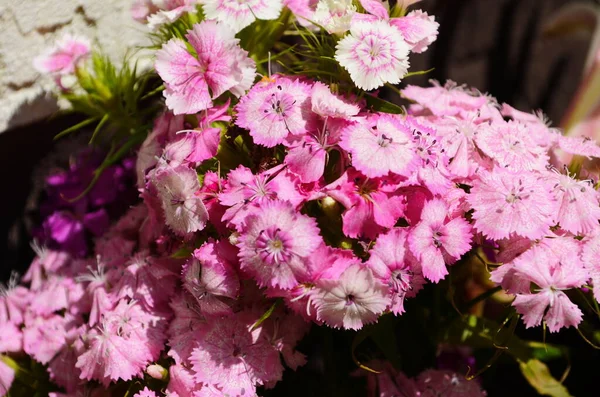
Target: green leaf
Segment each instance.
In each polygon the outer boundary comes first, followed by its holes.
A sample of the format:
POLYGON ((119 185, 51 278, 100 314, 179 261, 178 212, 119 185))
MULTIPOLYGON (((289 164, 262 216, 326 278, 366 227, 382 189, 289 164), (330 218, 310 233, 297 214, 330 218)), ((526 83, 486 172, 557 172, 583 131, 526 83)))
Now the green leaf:
POLYGON ((570 397, 571 395, 565 387, 552 376, 547 366, 537 359, 531 359, 524 361, 519 361, 519 366, 522 373, 532 387, 534 387, 539 394, 554 397, 570 397))
POLYGON ((395 104, 388 101, 382 99, 373 95, 367 94, 365 97, 367 104, 371 109, 382 112, 386 113, 397 114, 404 114, 405 110, 401 107, 395 104))
POLYGON ((254 331, 257 328, 266 320, 271 316, 277 306, 281 301, 280 299, 277 299, 265 313, 253 324, 250 330, 250 331, 254 331))

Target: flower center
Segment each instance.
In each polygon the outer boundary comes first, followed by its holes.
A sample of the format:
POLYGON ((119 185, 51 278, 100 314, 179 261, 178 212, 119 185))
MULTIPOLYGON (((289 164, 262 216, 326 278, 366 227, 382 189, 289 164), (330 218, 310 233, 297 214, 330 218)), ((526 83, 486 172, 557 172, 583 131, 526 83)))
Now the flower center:
POLYGON ((286 244, 288 240, 287 234, 280 229, 275 227, 271 227, 261 231, 256 241, 256 249, 263 261, 269 264, 278 264, 286 262, 289 258, 290 254, 286 244))

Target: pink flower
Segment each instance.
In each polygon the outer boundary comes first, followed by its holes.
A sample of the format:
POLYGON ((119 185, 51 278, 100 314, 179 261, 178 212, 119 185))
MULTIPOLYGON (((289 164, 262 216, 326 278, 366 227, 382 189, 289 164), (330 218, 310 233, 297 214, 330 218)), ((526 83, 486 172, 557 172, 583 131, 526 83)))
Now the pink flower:
POLYGON ((499 168, 494 168, 493 172, 482 171, 479 176, 479 180, 475 180, 467 200, 474 210, 473 216, 475 228, 491 239, 500 239, 509 237, 513 234, 533 239, 540 238, 549 232, 549 228, 555 223, 553 219, 557 211, 557 206, 547 183, 537 174, 525 172, 515 173, 499 168))
POLYGON ((183 270, 184 288, 194 296, 198 303, 200 312, 208 316, 224 316, 232 313, 231 302, 237 298, 240 289, 238 276, 226 255, 227 248, 223 247, 226 243, 210 240, 195 251, 183 270))
POLYGON ((55 45, 34 59, 34 67, 41 73, 57 75, 64 75, 74 73, 78 63, 88 56, 90 52, 90 43, 88 39, 81 37, 74 36, 67 34, 57 41, 55 45))
POLYGON ((469 223, 461 217, 453 218, 448 217, 448 205, 442 199, 434 199, 426 203, 421 214, 421 221, 411 230, 408 240, 411 251, 422 262, 422 270, 424 277, 434 282, 438 282, 448 274, 445 264, 452 264, 470 249, 472 236, 471 227, 469 223))
POLYGON ((568 297, 563 291, 584 285, 589 276, 578 256, 580 249, 579 243, 572 239, 565 238, 549 239, 544 245, 534 246, 514 260, 514 268, 520 278, 529 281, 535 285, 534 290, 517 294, 513 304, 522 317, 527 328, 537 326, 544 320, 551 332, 555 332, 564 327, 576 326, 582 321, 582 312, 568 297))
POLYGON ((174 359, 177 364, 184 364, 189 365, 189 359, 191 352, 195 346, 196 331, 206 323, 206 319, 201 312, 195 299, 190 295, 186 293, 182 293, 174 297, 170 303, 170 307, 174 316, 169 325, 168 333, 169 337, 168 342, 169 348, 168 355, 174 359))
POLYGON ((201 197, 197 196, 196 193, 200 188, 199 182, 195 171, 184 166, 174 168, 167 166, 156 170, 153 176, 152 181, 157 190, 161 204, 165 214, 166 224, 177 234, 184 235, 198 231, 204 228, 208 219, 208 214, 201 197))
POLYGON ((246 226, 242 229, 239 243, 241 268, 253 276, 261 287, 265 286, 280 287, 284 289, 291 289, 299 282, 308 277, 307 258, 319 245, 322 241, 315 220, 299 213, 288 202, 272 201, 263 204, 255 209, 246 219, 246 226))
POLYGON ((338 42, 336 49, 335 58, 349 73, 357 87, 366 90, 372 90, 387 83, 398 84, 408 70, 409 64, 408 60, 409 48, 400 32, 386 21, 380 20, 371 22, 361 21, 353 24, 348 35, 338 42))
POLYGON ((379 236, 373 249, 369 251, 370 256, 366 264, 373 272, 375 276, 382 280, 388 287, 388 294, 391 299, 390 309, 396 315, 404 313, 404 302, 405 298, 415 296, 425 283, 424 279, 421 272, 421 266, 416 259, 410 260, 409 255, 411 253, 406 251, 408 233, 405 229, 395 228, 386 233, 379 236))
POLYGON ((600 196, 589 180, 579 181, 568 175, 553 173, 549 175, 549 180, 555 183, 553 192, 558 202, 559 208, 556 219, 562 229, 566 230, 574 234, 582 233, 587 234, 600 228, 600 209, 599 202, 600 196))
POLYGON ((278 351, 268 344, 267 340, 260 337, 262 329, 258 328, 251 331, 250 328, 257 318, 245 312, 241 312, 232 317, 217 319, 204 327, 197 340, 197 346, 193 351, 190 358, 196 381, 216 385, 222 388, 223 394, 240 395, 254 395, 256 385, 262 385, 277 381, 281 379, 283 369, 280 360, 278 351))
POLYGON ((505 122, 501 121, 497 121, 484 128, 480 128, 475 140, 479 148, 488 156, 496 161, 501 167, 506 168, 512 171, 544 171, 549 160, 546 149, 536 143, 532 138, 528 129, 524 124, 513 121, 505 122))
POLYGON ((253 204, 261 205, 272 200, 279 200, 288 201, 295 206, 299 205, 305 198, 298 192, 294 181, 282 166, 277 166, 255 176, 247 167, 240 166, 230 172, 227 179, 227 184, 219 195, 219 200, 222 205, 229 207, 225 212, 223 216, 223 221, 229 221, 237 227, 241 227, 247 215, 251 213, 254 209, 253 204))
POLYGON ((336 34, 342 34, 349 30, 352 22, 353 17, 356 11, 356 6, 354 6, 352 0, 320 0, 317 4, 312 20, 325 28, 329 33, 336 34))
POLYGON ((439 24, 435 22, 435 18, 420 10, 413 10, 405 16, 400 18, 394 18, 390 20, 390 24, 400 30, 405 40, 410 47, 412 52, 417 53, 425 52, 430 45, 437 39, 439 24))
POLYGON ((360 111, 360 106, 353 101, 348 100, 332 93, 327 85, 320 82, 315 82, 312 87, 311 96, 311 111, 324 118, 332 117, 335 118, 348 119, 357 115, 360 111))
POLYGON ((144 387, 144 389, 134 395, 133 397, 157 397, 156 393, 148 388, 149 387, 144 387))
POLYGON ((212 107, 212 100, 229 90, 237 97, 247 90, 253 82, 255 71, 255 65, 246 52, 239 47, 239 40, 235 38, 234 32, 224 25, 211 21, 205 21, 196 25, 189 31, 186 37, 196 52, 197 58, 188 52, 185 42, 180 39, 173 39, 163 45, 162 49, 157 52, 156 70, 164 81, 166 88, 164 92, 167 106, 176 114, 191 114, 212 107))
POLYGON ((267 147, 273 147, 284 142, 289 135, 300 135, 306 133, 312 117, 310 101, 311 86, 298 80, 285 77, 274 76, 267 82, 259 82, 249 91, 247 95, 242 97, 235 109, 238 113, 236 125, 249 130, 254 142, 267 147))
POLYGON ((54 314, 46 317, 36 316, 29 314, 25 319, 25 327, 23 330, 23 350, 37 361, 43 364, 48 363, 65 344, 66 331, 65 328, 66 320, 62 317, 54 314))
POLYGON ((317 309, 317 318, 332 327, 358 330, 365 324, 375 322, 380 314, 389 306, 390 302, 386 289, 382 283, 374 277, 372 271, 367 267, 359 263, 348 263, 345 270, 337 277, 329 279, 321 278, 316 281, 316 288, 313 294, 313 302, 317 309))
POLYGON ((272 20, 278 18, 283 6, 282 0, 246 0, 242 1, 236 0, 203 0, 203 9, 207 19, 214 19, 229 26, 236 34, 257 19, 262 20, 272 20))
POLYGON ((600 233, 597 233, 585 241, 582 252, 582 260, 586 269, 589 273, 594 287, 593 292, 595 299, 600 303, 600 233))
POLYGON ((6 286, 0 283, 0 323, 11 322, 16 325, 22 324, 24 318, 23 313, 27 307, 31 299, 35 295, 30 293, 26 288, 18 285, 18 277, 17 273, 13 272, 6 286))
POLYGON ((368 177, 372 178, 384 176, 393 173, 404 176, 411 175, 416 160, 415 147, 412 134, 408 126, 395 116, 386 114, 380 114, 369 117, 365 122, 351 125, 344 129, 340 142, 340 146, 352 155, 352 163, 354 167, 368 177))

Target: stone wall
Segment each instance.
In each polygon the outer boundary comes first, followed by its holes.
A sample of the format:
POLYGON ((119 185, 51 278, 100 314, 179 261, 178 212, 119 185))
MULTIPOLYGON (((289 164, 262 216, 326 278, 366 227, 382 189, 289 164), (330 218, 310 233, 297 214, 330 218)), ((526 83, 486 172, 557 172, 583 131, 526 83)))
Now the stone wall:
POLYGON ((45 48, 52 45, 56 39, 68 32, 86 36, 116 58, 123 56, 125 50, 143 43, 145 27, 134 22, 130 16, 131 0, 0 0, 0 69, 0 133, 8 129, 38 121, 50 115, 57 109, 55 100, 48 93, 53 85, 49 78, 41 77, 32 66, 32 59, 45 48))

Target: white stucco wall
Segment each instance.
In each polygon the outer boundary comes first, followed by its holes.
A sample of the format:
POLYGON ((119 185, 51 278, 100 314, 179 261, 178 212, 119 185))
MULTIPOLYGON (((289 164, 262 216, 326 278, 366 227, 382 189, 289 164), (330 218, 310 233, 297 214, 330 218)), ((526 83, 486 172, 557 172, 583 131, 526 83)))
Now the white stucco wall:
POLYGON ((118 60, 127 49, 144 43, 144 34, 146 27, 133 21, 130 16, 130 7, 133 0, 0 0, 0 133, 8 129, 43 119, 53 113, 57 108, 56 102, 49 93, 53 86, 52 81, 46 77, 42 78, 32 66, 32 59, 53 42, 67 32, 86 36, 110 53, 118 60))

